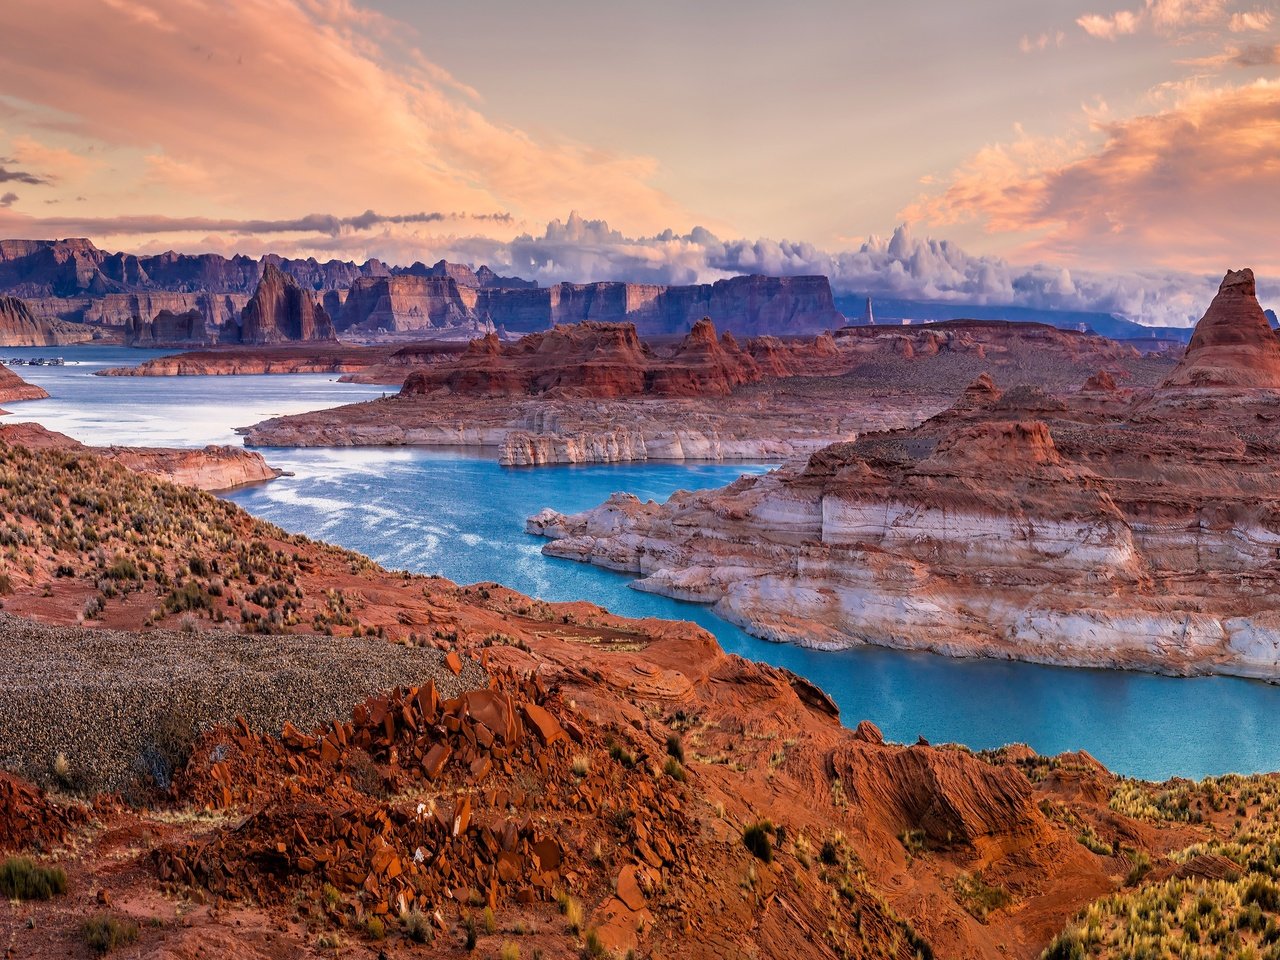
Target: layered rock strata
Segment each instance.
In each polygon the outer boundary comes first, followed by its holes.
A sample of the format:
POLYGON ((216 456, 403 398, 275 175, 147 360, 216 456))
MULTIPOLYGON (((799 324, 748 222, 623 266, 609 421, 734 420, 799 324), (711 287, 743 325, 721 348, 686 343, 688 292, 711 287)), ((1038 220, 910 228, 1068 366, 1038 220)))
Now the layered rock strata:
POLYGON ((6 366, 0 365, 0 402, 19 401, 45 399, 49 394, 41 387, 28 383, 6 366))
POLYGON ((15 297, 0 296, 0 346, 12 347, 49 346, 67 345, 92 340, 94 332, 58 319, 38 318, 32 313, 27 303, 15 297))
POLYGON ((31 449, 87 453, 118 464, 136 473, 204 491, 224 491, 277 479, 284 472, 269 465, 260 453, 228 445, 209 445, 203 448, 167 448, 116 446, 99 447, 87 446, 63 434, 48 430, 35 423, 0 424, 0 442, 20 445, 31 449))
MULTIPOLYGON (((522 946, 550 957, 607 951, 704 959, 732 956, 1035 957, 1087 903, 1117 891, 1139 850, 1162 879, 1187 866, 1171 852, 1224 837, 1213 818, 1156 829, 1108 802, 1124 786, 1084 754, 1045 760, 1020 747, 978 756, 960 748, 886 743, 872 722, 846 728, 822 690, 786 671, 727 655, 694 625, 620 618, 587 603, 546 604, 490 583, 477 588, 381 568, 364 558, 255 521, 230 503, 136 475, 85 451, 34 450, 0 442, 0 480, 14 537, 0 632, 0 751, 5 763, 59 788, 57 797, 0 773, 0 852, 23 851, 64 868, 69 894, 5 904, 14 954, 39 960, 63 956, 85 922, 79 898, 137 932, 139 953, 257 957, 305 954, 319 940, 353 942, 355 952, 463 949, 494 955, 516 929, 522 946), (90 796, 96 783, 127 791, 134 803, 90 796), (58 498, 56 516, 32 487, 58 498), (103 549, 88 555, 78 545, 91 536, 103 549)), ((1160 803, 1159 787, 1134 786, 1132 805, 1160 803)))
POLYGON ((1001 392, 989 378, 974 383, 950 409, 911 429, 871 434, 823 449, 806 462, 709 492, 677 494, 662 506, 619 495, 600 507, 571 517, 547 511, 529 520, 529 531, 554 539, 544 551, 636 574, 638 588, 715 605, 721 614, 763 637, 824 648, 870 643, 963 656, 977 655, 1067 664, 1280 678, 1280 607, 1273 588, 1280 566, 1280 420, 1272 413, 1271 344, 1250 334, 1253 312, 1237 274, 1229 274, 1178 370, 1156 390, 1118 391, 1097 377, 1086 392, 1056 396, 1026 385, 1001 392), (1186 372, 1210 365, 1218 373, 1188 401, 1186 372), (1235 387, 1229 399, 1218 396, 1224 378, 1235 387), (1216 343, 1229 352, 1206 356, 1216 343))

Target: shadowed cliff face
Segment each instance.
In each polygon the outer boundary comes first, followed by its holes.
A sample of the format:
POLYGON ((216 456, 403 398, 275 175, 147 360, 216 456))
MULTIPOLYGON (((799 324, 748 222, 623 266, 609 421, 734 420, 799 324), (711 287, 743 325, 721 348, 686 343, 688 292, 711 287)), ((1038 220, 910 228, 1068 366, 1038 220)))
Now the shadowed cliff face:
POLYGON ((1248 268, 1238 271, 1228 271, 1217 294, 1197 326, 1182 360, 1165 382, 1166 388, 1261 388, 1280 389, 1280 345, 1257 299, 1254 273, 1248 268))
POLYGON ((255 293, 241 314, 240 342, 247 344, 267 344, 291 341, 336 340, 331 319, 321 306, 317 304, 311 291, 302 289, 296 280, 269 262, 255 293))
POLYGON ((14 297, 0 296, 0 346, 49 346, 71 344, 92 339, 92 331, 55 319, 37 319, 23 301, 14 297))

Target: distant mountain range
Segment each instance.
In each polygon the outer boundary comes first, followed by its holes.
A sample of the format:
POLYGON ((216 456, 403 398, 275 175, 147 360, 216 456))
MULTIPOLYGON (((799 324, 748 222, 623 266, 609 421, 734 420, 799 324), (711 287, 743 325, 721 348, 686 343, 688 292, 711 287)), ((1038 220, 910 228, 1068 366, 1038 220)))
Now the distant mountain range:
MULTIPOLYGON (((707 284, 672 286, 606 281, 540 287, 537 282, 447 261, 399 267, 371 259, 359 264, 350 261, 167 253, 143 256, 103 251, 87 239, 0 241, 0 295, 20 298, 40 331, 32 334, 29 321, 20 336, 57 344, 105 337, 146 346, 192 346, 252 340, 240 329, 245 309, 269 268, 274 268, 313 296, 325 316, 310 320, 309 306, 286 325, 289 329, 335 331, 340 338, 468 338, 495 329, 521 333, 584 320, 632 322, 642 336, 682 335, 703 315, 711 316, 719 328, 741 335, 808 335, 862 320, 866 299, 862 294, 833 295, 827 278, 742 276, 707 284)), ((878 298, 873 301, 877 323, 930 322, 962 318, 1046 323, 1064 329, 1087 330, 1118 339, 1187 342, 1191 328, 1149 327, 1107 313, 878 298)), ((0 328, 0 345, 12 339, 0 328)))

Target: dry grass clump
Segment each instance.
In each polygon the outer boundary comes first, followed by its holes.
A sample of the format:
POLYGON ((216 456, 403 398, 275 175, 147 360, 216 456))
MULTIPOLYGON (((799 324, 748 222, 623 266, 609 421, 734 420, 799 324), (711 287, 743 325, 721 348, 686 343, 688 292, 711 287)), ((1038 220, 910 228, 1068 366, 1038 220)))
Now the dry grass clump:
POLYGON ((137 940, 139 933, 138 925, 131 920, 121 919, 109 914, 100 914, 86 920, 81 927, 82 938, 89 949, 99 954, 105 954, 120 947, 129 945, 137 940))
POLYGON ((964 909, 977 919, 985 921, 988 915, 1009 905, 1013 899, 1004 887, 989 883, 978 873, 965 873, 958 877, 955 884, 957 899, 964 909))
MULTIPOLYGON (((1252 776, 1229 775, 1196 782, 1178 780, 1159 787, 1137 781, 1122 781, 1111 796, 1110 807, 1129 816, 1159 822, 1203 824, 1210 837, 1169 855, 1168 860, 1179 866, 1203 857, 1223 857, 1239 869, 1223 878, 1177 877, 1143 884, 1153 867, 1149 854, 1129 851, 1130 867, 1125 883, 1132 887, 1093 903, 1042 953, 1042 960, 1083 960, 1087 957, 1174 958, 1181 960, 1216 960, 1229 957, 1256 960, 1280 960, 1280 793, 1280 777, 1271 774, 1252 776)), ((1092 849, 1099 841, 1087 829, 1080 840, 1092 849)))
POLYGON ((46 900, 66 892, 68 881, 65 871, 59 867, 44 867, 25 857, 10 857, 0 863, 0 897, 21 900, 46 900))

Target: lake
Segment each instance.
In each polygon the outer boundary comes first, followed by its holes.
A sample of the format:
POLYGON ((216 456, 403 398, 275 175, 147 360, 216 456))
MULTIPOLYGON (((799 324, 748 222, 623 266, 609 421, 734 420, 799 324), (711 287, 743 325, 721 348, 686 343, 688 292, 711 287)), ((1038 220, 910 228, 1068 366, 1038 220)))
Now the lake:
MULTIPOLYGON (((365 449, 264 449, 268 461, 296 475, 229 494, 243 508, 282 527, 366 553, 387 566, 443 575, 458 582, 497 581, 547 601, 586 599, 624 615, 690 620, 712 631, 728 651, 793 670, 817 683, 836 700, 848 725, 870 718, 893 740, 957 741, 979 749, 1021 740, 1044 754, 1084 748, 1117 772, 1149 779, 1280 769, 1280 687, 1234 678, 1180 679, 1117 671, 1070 669, 1000 661, 964 660, 870 648, 828 653, 761 641, 720 619, 707 608, 631 590, 626 576, 540 554, 543 540, 524 534, 524 518, 547 506, 568 513, 596 505, 617 490, 661 501, 676 490, 719 486, 768 464, 651 464, 508 469, 488 458, 451 450, 365 449)), ((0 348, 0 357, 59 355, 84 362, 74 366, 13 369, 51 392, 52 399, 3 405, 18 419, 34 420, 86 442, 187 446, 237 441, 232 428, 271 416, 381 396, 385 388, 339 383, 329 375, 167 378, 101 378, 90 374, 104 366, 138 362, 160 353, 105 347, 0 348)))

